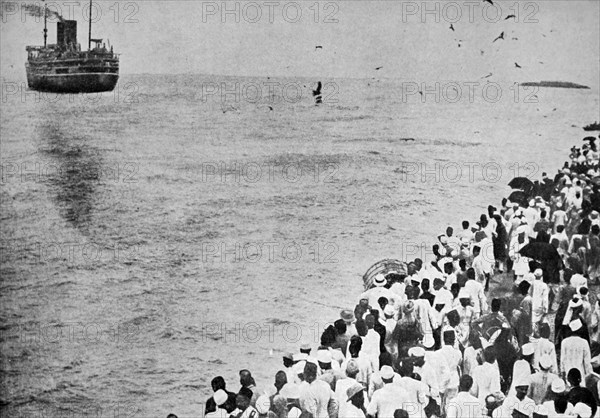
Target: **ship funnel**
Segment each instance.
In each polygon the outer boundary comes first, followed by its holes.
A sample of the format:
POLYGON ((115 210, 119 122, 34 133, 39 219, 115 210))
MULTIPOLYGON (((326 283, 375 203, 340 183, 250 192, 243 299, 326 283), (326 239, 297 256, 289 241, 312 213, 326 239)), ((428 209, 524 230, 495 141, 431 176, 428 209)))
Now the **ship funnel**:
POLYGON ((71 45, 69 44, 77 45, 77 21, 73 20, 65 20, 57 22, 57 44, 60 45, 71 45))

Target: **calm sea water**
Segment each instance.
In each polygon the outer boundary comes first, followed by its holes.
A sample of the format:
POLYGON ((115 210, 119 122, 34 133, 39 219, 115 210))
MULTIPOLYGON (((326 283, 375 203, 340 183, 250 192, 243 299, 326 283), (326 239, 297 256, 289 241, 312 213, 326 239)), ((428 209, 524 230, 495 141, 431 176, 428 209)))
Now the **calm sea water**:
POLYGON ((411 85, 395 80, 323 80, 324 104, 316 108, 310 93, 317 80, 148 75, 123 77, 117 91, 92 100, 77 96, 44 97, 38 102, 33 94, 5 96, 1 118, 2 185, 1 189, 2 273, 0 297, 2 330, 2 409, 10 416, 165 416, 171 411, 181 416, 200 416, 213 376, 224 375, 231 390, 238 390, 237 370, 252 369, 261 388, 272 384, 283 352, 309 342, 316 348, 321 330, 345 307, 352 308, 362 287, 361 276, 377 259, 426 257, 433 238, 449 224, 458 227, 463 219, 475 220, 490 203, 498 204, 514 174, 539 177, 543 170, 553 174, 584 135, 581 127, 599 118, 598 92, 589 90, 539 89, 536 103, 525 103, 531 91, 520 90, 518 99, 510 85, 502 85, 502 99, 492 103, 493 93, 476 87, 472 104, 465 85, 440 84, 440 98, 428 93, 424 104, 411 85))

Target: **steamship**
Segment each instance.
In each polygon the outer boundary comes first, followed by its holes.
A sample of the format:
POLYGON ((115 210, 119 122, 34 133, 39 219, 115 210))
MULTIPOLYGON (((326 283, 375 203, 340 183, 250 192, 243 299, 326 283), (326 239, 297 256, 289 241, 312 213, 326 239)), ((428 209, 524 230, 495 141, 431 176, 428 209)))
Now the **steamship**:
POLYGON ((108 50, 101 39, 91 39, 91 18, 89 32, 90 36, 87 51, 82 51, 80 46, 77 42, 77 20, 64 20, 57 22, 57 44, 47 44, 47 24, 45 15, 44 34, 44 46, 27 46, 28 58, 26 65, 27 80, 29 89, 37 91, 59 93, 92 93, 112 91, 117 83, 119 76, 119 56, 113 52, 112 46, 108 50))

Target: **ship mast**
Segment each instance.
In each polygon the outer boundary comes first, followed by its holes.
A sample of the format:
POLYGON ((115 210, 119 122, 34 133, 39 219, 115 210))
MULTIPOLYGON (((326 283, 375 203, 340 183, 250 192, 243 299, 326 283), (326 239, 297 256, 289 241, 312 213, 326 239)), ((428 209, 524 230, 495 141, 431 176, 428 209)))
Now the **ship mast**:
POLYGON ((90 0, 89 15, 89 25, 88 44, 88 50, 91 50, 91 45, 92 27, 92 0, 90 0))
POLYGON ((47 8, 46 1, 44 0, 44 31, 43 29, 44 37, 44 48, 48 47, 47 46, 47 31, 48 33, 47 26, 47 8))

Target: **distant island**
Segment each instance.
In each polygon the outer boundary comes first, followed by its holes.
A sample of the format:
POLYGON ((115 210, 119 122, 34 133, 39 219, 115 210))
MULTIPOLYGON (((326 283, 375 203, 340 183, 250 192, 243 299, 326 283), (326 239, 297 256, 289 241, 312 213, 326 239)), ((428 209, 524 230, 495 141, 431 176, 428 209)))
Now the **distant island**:
POLYGON ((588 89, 591 87, 570 82, 556 81, 542 81, 540 82, 525 82, 520 85, 527 87, 533 86, 542 87, 561 88, 582 89, 588 89))

